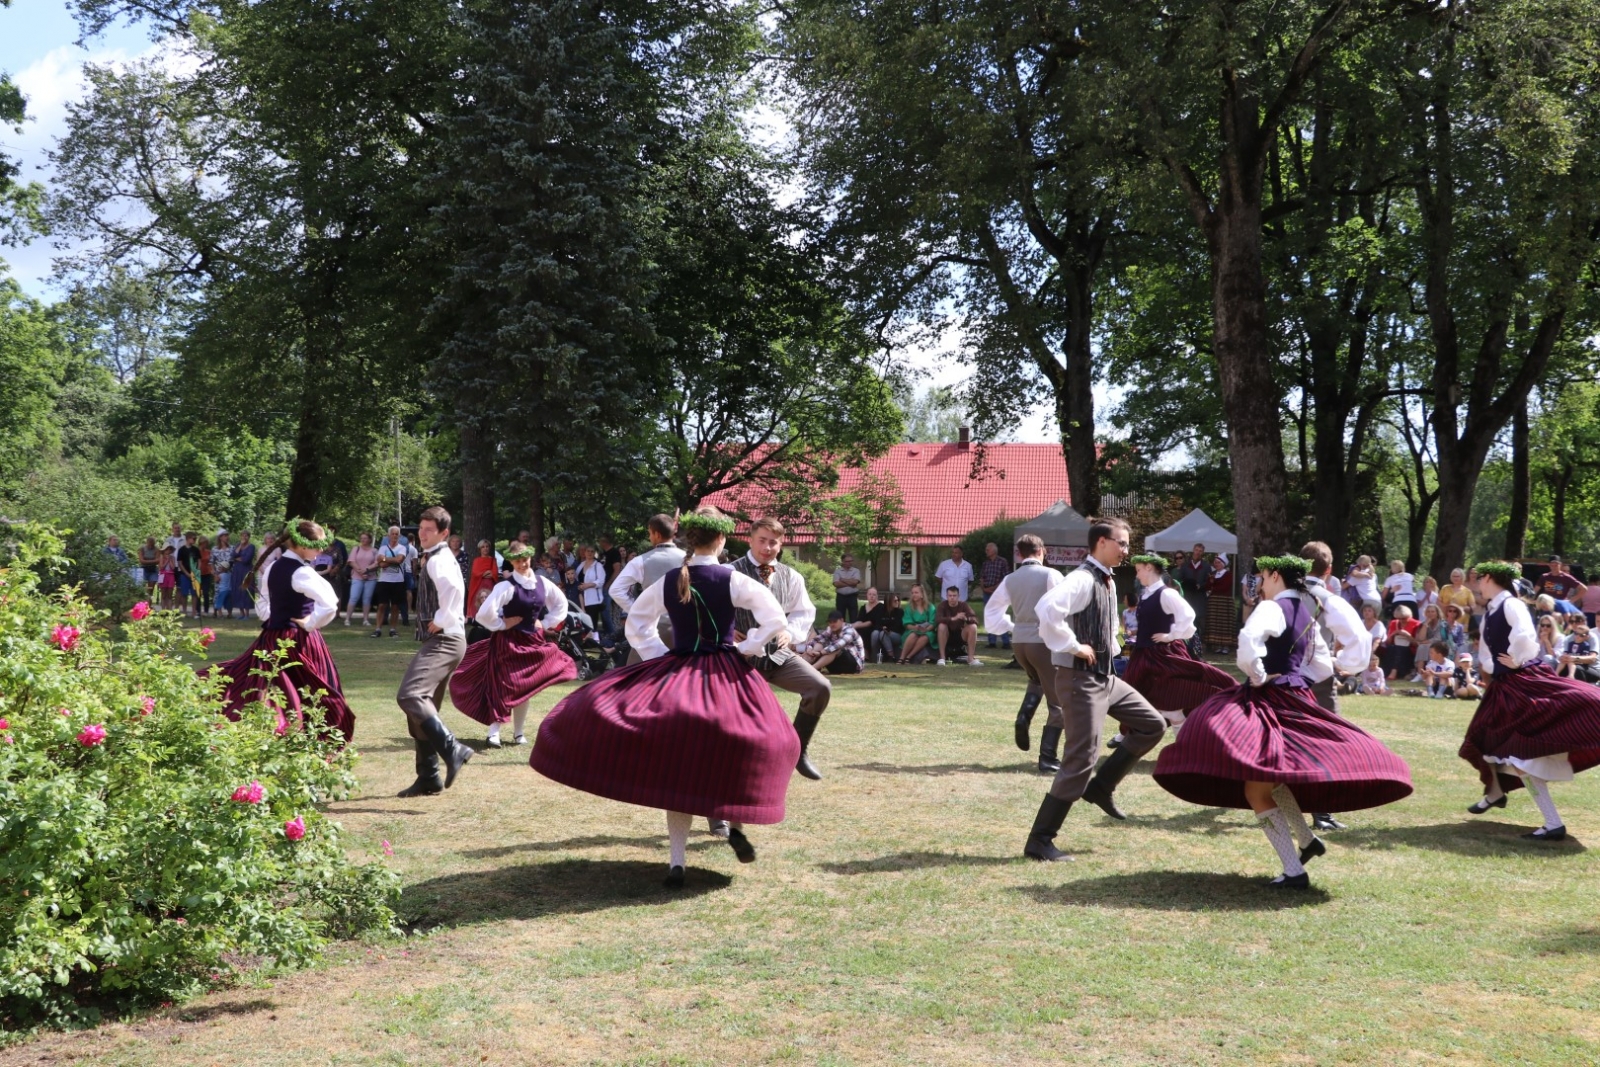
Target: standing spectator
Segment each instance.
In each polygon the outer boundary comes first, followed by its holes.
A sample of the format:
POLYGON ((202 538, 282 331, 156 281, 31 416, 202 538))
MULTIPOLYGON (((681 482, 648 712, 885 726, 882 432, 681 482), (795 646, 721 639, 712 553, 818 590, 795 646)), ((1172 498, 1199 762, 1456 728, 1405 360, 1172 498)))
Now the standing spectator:
POLYGON ((953 584, 946 588, 946 597, 938 606, 935 617, 937 631, 938 651, 937 665, 944 666, 948 663, 947 650, 951 637, 958 637, 964 643, 968 666, 981 666, 982 662, 977 655, 977 617, 969 603, 961 597, 961 588, 953 584))
POLYGON ((560 552, 563 569, 575 571, 580 561, 574 538, 567 536, 562 539, 560 552))
POLYGON ((1382 610, 1382 598, 1378 589, 1376 574, 1372 558, 1367 555, 1361 555, 1347 573, 1347 588, 1354 591, 1354 603, 1363 606, 1370 603, 1376 606, 1381 616, 1382 610))
POLYGON ((1600 625, 1600 581, 1587 586, 1579 605, 1590 628, 1600 625))
POLYGON ((201 614, 214 614, 213 603, 214 599, 215 575, 213 560, 213 551, 209 539, 200 536, 197 541, 199 560, 200 589, 197 604, 197 617, 201 614))
POLYGON ((139 549, 139 561, 142 572, 142 577, 147 590, 147 595, 154 596, 157 589, 159 574, 160 550, 157 545, 155 536, 146 537, 144 545, 139 549))
MULTIPOLYGON (((1262 579, 1260 574, 1256 573, 1245 576, 1241 584, 1242 603, 1241 622, 1247 621, 1261 599, 1260 591, 1262 579)), ((1333 581, 1337 586, 1337 579, 1333 581)))
POLYGON ((929 649, 936 613, 934 608, 927 600, 923 587, 919 583, 911 586, 908 602, 903 606, 902 615, 904 638, 899 664, 909 664, 920 654, 929 649))
POLYGON ((477 557, 471 561, 471 566, 466 575, 468 593, 466 614, 470 618, 474 616, 499 579, 492 543, 485 538, 477 543, 477 557))
POLYGON ((1456 568, 1451 571, 1450 581, 1439 593, 1439 600, 1442 610, 1448 615, 1447 609, 1453 605, 1460 609, 1460 620, 1464 623, 1470 619, 1474 605, 1474 592, 1467 583, 1465 571, 1461 568, 1456 568))
POLYGON ((362 612, 362 627, 370 624, 369 616, 376 588, 378 556, 377 550, 373 547, 371 534, 363 532, 360 536, 357 547, 351 552, 346 565, 350 576, 349 589, 344 625, 350 627, 353 614, 358 606, 362 612))
MULTIPOLYGON (((985 545, 985 558, 981 565, 979 581, 985 604, 994 594, 1000 584, 1011 571, 1010 561, 999 552, 997 544, 991 542, 985 545)), ((1011 632, 999 636, 1004 650, 1011 650, 1011 632)), ((997 635, 990 633, 986 636, 988 647, 992 649, 997 647, 997 635)))
POLYGON ((244 530, 240 532, 238 545, 233 549, 230 582, 230 597, 228 603, 228 612, 230 620, 235 610, 244 612, 246 618, 253 609, 254 601, 248 588, 248 581, 258 554, 258 548, 251 543, 251 531, 244 530))
POLYGON ((160 598, 159 605, 162 610, 173 610, 177 584, 177 568, 174 551, 169 545, 163 545, 160 550, 157 569, 158 573, 157 584, 160 598))
POLYGON ((1487 611, 1488 598, 1484 595, 1476 568, 1468 570, 1467 583, 1473 594, 1474 600, 1469 628, 1469 637, 1477 637, 1481 632, 1482 623, 1487 611))
MULTIPOLYGON (((460 534, 452 533, 447 540, 447 550, 449 554, 456 562, 462 574, 464 587, 470 586, 471 569, 476 553, 469 553, 460 534)), ((470 607, 470 596, 468 614, 470 616, 476 611, 470 607)))
POLYGON ((1213 556, 1211 571, 1206 589, 1205 642, 1218 653, 1231 653, 1235 649, 1239 627, 1234 600, 1233 577, 1226 553, 1218 553, 1213 556))
POLYGON ((1397 681, 1408 677, 1414 669, 1415 634, 1420 624, 1413 618, 1411 607, 1404 603, 1394 606, 1394 617, 1387 626, 1385 646, 1386 650, 1385 665, 1389 681, 1397 681))
POLYGON ((129 571, 130 561, 128 554, 120 545, 120 538, 114 534, 109 536, 103 549, 103 553, 107 556, 116 564, 117 570, 125 574, 129 571))
POLYGON ((1399 607, 1404 606, 1411 612, 1411 616, 1415 618, 1418 610, 1414 576, 1405 570, 1405 563, 1400 560, 1392 560, 1389 565, 1390 573, 1383 583, 1383 597, 1387 604, 1388 612, 1391 619, 1397 615, 1399 607))
POLYGON ((405 583, 400 601, 401 622, 402 627, 410 627, 409 616, 417 584, 415 571, 419 553, 408 537, 401 534, 400 543, 404 551, 404 560, 402 566, 402 575, 405 583))
POLYGON ((969 600, 971 584, 975 581, 974 571, 970 563, 964 560, 962 549, 958 546, 952 548, 948 559, 940 564, 935 573, 938 589, 947 590, 953 586, 957 588, 959 600, 964 603, 969 600))
POLYGON ((179 611, 185 616, 189 615, 192 607, 194 617, 198 618, 200 614, 199 591, 199 553, 196 533, 191 531, 184 535, 181 546, 175 551, 176 575, 179 611))
POLYGON ((860 569, 856 567, 851 553, 845 552, 841 557, 839 566, 832 572, 832 582, 836 596, 836 607, 847 623, 854 623, 857 619, 859 607, 858 595, 862 577, 860 569))
POLYGON ((842 611, 834 610, 828 614, 827 625, 808 645, 802 656, 819 671, 825 671, 831 674, 861 674, 866 658, 859 631, 847 624, 842 611))
POLYGON ((1577 622, 1563 641, 1558 662, 1558 673, 1594 684, 1600 682, 1600 651, 1592 637, 1589 625, 1585 622, 1577 622))
MULTIPOLYGON (((1180 590, 1198 620, 1205 620, 1207 616, 1207 599, 1206 592, 1211 568, 1206 563, 1204 545, 1195 543, 1189 556, 1183 558, 1176 568, 1174 575, 1180 590)), ((1198 657, 1203 651, 1202 626, 1189 641, 1190 651, 1198 657)))
POLYGON ((231 545, 229 532, 221 529, 211 550, 211 560, 216 582, 212 613, 215 617, 228 610, 232 587, 232 576, 231 572, 234 550, 231 545))
POLYGON ((537 575, 550 581, 559 589, 563 585, 564 577, 561 571, 556 565, 548 553, 544 553, 539 556, 535 570, 537 575))
POLYGON ((174 555, 187 543, 180 523, 172 522, 170 529, 170 536, 165 540, 165 545, 173 551, 174 555))
POLYGON ((403 611, 406 593, 405 570, 407 547, 402 540, 400 528, 395 525, 388 528, 386 540, 377 547, 378 573, 373 601, 375 609, 376 627, 369 636, 380 637, 387 621, 390 638, 396 638, 395 615, 403 611))
POLYGON ((1576 602, 1582 599, 1588 588, 1566 569, 1560 556, 1552 556, 1549 561, 1549 570, 1539 578, 1535 586, 1537 592, 1550 595, 1555 599, 1576 602))
POLYGON ((605 632, 614 636, 621 628, 617 612, 613 611, 613 604, 607 592, 612 584, 623 568, 623 555, 611 535, 603 535, 598 539, 599 547, 598 558, 603 568, 604 577, 602 584, 602 616, 605 632))
POLYGON ((334 526, 324 526, 325 536, 330 539, 328 553, 332 562, 332 569, 329 580, 340 603, 347 603, 349 589, 348 582, 348 572, 349 546, 336 536, 334 526))
POLYGON ((597 557, 594 547, 582 546, 582 559, 575 570, 576 584, 580 604, 597 631, 603 633, 603 605, 608 577, 604 566, 597 557))

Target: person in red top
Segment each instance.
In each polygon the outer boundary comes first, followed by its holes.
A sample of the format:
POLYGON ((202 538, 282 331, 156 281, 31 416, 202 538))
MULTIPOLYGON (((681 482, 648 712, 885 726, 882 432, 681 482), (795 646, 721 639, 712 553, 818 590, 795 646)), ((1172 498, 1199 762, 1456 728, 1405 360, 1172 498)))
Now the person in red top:
POLYGON ((1402 604, 1395 606, 1393 619, 1388 624, 1384 648, 1385 668, 1388 680, 1393 681, 1409 677, 1414 667, 1416 632, 1420 625, 1407 605, 1402 604))
POLYGON ((478 556, 473 560, 466 604, 467 615, 473 616, 499 580, 499 568, 496 562, 492 543, 487 540, 481 540, 478 544, 478 556))
POLYGON ((1212 568, 1206 582, 1205 645, 1218 653, 1231 653, 1236 647, 1239 623, 1234 598, 1234 579, 1226 553, 1217 553, 1212 559, 1212 568))

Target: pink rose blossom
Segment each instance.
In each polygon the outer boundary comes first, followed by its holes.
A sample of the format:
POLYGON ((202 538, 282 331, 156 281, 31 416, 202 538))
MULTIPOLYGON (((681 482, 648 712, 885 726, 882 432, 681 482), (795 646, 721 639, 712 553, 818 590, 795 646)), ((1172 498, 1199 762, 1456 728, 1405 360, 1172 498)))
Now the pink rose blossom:
POLYGON ((150 604, 146 601, 139 601, 129 611, 130 620, 135 621, 141 621, 147 618, 151 612, 150 604))
POLYGON ((82 632, 76 627, 68 625, 56 625, 52 631, 52 639, 63 652, 73 652, 76 648, 82 632))
POLYGON ((387 856, 394 856, 394 851, 389 841, 385 839, 381 843, 383 853, 387 856))
POLYGON ((91 724, 84 727, 76 736, 76 740, 84 747, 94 747, 100 745, 106 740, 107 732, 103 725, 91 724))
POLYGON ((264 800, 266 793, 264 786, 258 781, 253 780, 249 785, 237 787, 233 793, 231 799, 236 802, 247 804, 259 804, 264 800))
POLYGON ((67 707, 61 707, 57 710, 62 717, 70 717, 72 713, 67 707))
POLYGON ((0 718, 0 731, 9 729, 9 721, 3 718, 0 718))
POLYGON ((212 628, 206 627, 199 630, 199 639, 202 647, 209 647, 216 639, 216 634, 212 628))
POLYGON ((287 839, 292 842, 297 842, 305 837, 306 829, 302 818, 298 816, 284 823, 284 832, 287 839))
POLYGON ((147 695, 141 698, 142 715, 147 716, 154 712, 156 702, 154 698, 147 695))

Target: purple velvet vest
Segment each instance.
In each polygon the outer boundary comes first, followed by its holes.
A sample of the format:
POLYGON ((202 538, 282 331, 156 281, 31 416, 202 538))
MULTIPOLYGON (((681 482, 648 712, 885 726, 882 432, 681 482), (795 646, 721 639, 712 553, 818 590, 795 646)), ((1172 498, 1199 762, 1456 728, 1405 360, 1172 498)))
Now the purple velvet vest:
POLYGON ((1280 676, 1272 680, 1272 684, 1304 688, 1307 684, 1300 672, 1303 663, 1310 657, 1314 640, 1315 619, 1302 602, 1300 597, 1274 600, 1285 615, 1286 625, 1280 636, 1267 638, 1263 665, 1267 674, 1280 676))
POLYGON ((1481 633, 1482 640, 1486 643, 1494 661, 1496 674, 1508 669, 1498 661, 1498 656, 1509 653, 1512 627, 1508 619, 1502 602, 1500 607, 1486 615, 1482 624, 1481 633))
POLYGON ((690 603, 684 603, 678 593, 679 571, 670 572, 663 577, 663 599, 673 630, 673 653, 684 655, 710 652, 732 647, 735 616, 735 609, 731 596, 732 567, 717 565, 702 565, 689 567, 691 591, 690 603))
POLYGON ((1146 648, 1154 646, 1153 636, 1171 632, 1175 618, 1161 606, 1161 595, 1159 591, 1148 596, 1141 596, 1135 607, 1137 628, 1134 646, 1146 648))
POLYGON ((513 591, 511 599, 502 608, 502 618, 511 617, 520 618, 520 623, 514 628, 523 632, 534 632, 538 623, 542 620, 546 612, 546 603, 542 584, 536 578, 534 588, 530 590, 525 588, 514 579, 510 579, 510 584, 513 591))
POLYGON ((268 591, 270 606, 270 615, 265 624, 266 629, 289 629, 295 620, 303 618, 309 614, 313 602, 307 597, 294 589, 292 584, 295 571, 309 565, 292 553, 285 552, 273 563, 268 576, 268 591))

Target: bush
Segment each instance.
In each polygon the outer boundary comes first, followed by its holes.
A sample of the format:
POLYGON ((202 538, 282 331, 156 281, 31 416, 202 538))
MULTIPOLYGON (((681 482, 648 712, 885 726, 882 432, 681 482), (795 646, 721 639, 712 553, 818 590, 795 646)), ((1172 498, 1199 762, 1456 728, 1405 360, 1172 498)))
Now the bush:
POLYGON ((0 576, 0 849, 0 1028, 96 1020, 103 1008, 121 1009, 185 997, 229 980, 236 968, 265 963, 300 966, 315 959, 330 937, 392 926, 398 879, 380 863, 357 866, 345 853, 338 828, 317 807, 353 787, 352 758, 308 732, 275 737, 273 714, 256 704, 234 723, 219 715, 216 683, 198 676, 178 655, 200 653, 199 639, 163 612, 130 622, 122 640, 103 627, 104 616, 70 589, 51 596, 40 591, 37 571, 60 551, 60 541, 25 527, 0 576))
POLYGON ((805 582, 809 596, 819 610, 819 623, 826 615, 826 611, 831 610, 836 602, 836 592, 833 586, 831 573, 812 563, 796 558, 788 558, 784 560, 799 573, 805 582))

